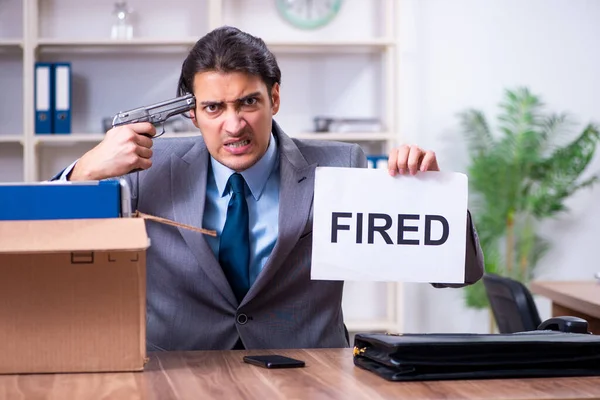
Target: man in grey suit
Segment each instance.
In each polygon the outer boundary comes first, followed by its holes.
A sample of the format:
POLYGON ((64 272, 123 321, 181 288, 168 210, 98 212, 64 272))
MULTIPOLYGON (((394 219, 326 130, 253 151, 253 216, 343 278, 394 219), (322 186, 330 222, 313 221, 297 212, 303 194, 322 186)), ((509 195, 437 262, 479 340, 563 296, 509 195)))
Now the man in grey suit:
MULTIPOLYGON (((154 142, 146 135, 155 136, 155 129, 150 123, 136 123, 111 129, 104 140, 63 173, 63 179, 78 180, 105 179, 124 175, 132 190, 132 209, 179 222, 216 230, 216 239, 185 229, 152 222, 146 223, 151 245, 147 254, 147 350, 166 350, 348 347, 341 306, 343 282, 310 280, 312 237, 312 204, 316 166, 366 167, 366 157, 357 144, 296 140, 286 135, 273 119, 280 106, 280 71, 274 56, 261 40, 232 27, 224 27, 212 31, 198 41, 184 62, 179 83, 179 94, 194 93, 197 107, 190 112, 193 123, 202 133, 202 137, 159 139, 154 142), (242 271, 231 259, 242 255, 242 271), (226 222, 238 218, 235 226, 226 222), (129 174, 135 168, 143 171, 129 174)), ((418 171, 439 170, 434 153, 414 146, 402 146, 389 153, 390 174, 414 174, 418 171)), ((469 216, 466 251, 465 284, 475 283, 482 275, 483 267, 481 251, 469 216)))

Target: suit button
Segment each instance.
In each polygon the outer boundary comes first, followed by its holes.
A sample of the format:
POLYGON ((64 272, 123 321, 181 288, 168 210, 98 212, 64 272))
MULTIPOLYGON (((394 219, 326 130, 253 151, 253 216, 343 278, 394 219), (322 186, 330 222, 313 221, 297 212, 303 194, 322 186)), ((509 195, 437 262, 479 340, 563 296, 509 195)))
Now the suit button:
POLYGON ((238 324, 243 325, 247 323, 249 319, 247 315, 243 313, 241 313, 237 315, 237 322, 238 324))

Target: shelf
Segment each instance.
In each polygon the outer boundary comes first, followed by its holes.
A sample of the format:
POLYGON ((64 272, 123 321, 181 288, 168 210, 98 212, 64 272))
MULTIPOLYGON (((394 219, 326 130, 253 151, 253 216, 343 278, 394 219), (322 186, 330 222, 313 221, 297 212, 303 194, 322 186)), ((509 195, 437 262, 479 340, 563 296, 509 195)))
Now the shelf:
POLYGON ((0 134, 0 143, 16 143, 23 144, 24 139, 22 135, 4 135, 0 134))
POLYGON ((103 134, 95 134, 75 133, 73 134, 36 134, 34 140, 35 144, 67 143, 91 143, 98 142, 102 141, 105 135, 103 134))
POLYGON ((54 52, 58 51, 63 52, 116 52, 137 50, 145 52, 156 52, 158 53, 173 50, 190 49, 199 38, 160 39, 162 38, 134 38, 130 40, 114 39, 77 39, 51 38, 39 38, 36 47, 43 52, 54 52))
MULTIPOLYGON (((35 135, 35 144, 64 144, 87 143, 100 143, 106 135, 102 133, 73 133, 71 134, 52 134, 48 135, 44 134, 40 135, 35 135)), ((183 137, 200 136, 199 132, 183 132, 179 133, 166 133, 159 138, 176 137, 183 137)))
MULTIPOLYGON (((176 39, 142 38, 134 38, 130 40, 95 39, 40 38, 37 42, 38 49, 43 52, 64 51, 72 52, 125 51, 137 50, 151 52, 163 52, 172 49, 178 50, 183 47, 190 48, 196 43, 199 37, 189 37, 176 39)), ((394 46, 394 41, 383 38, 343 41, 266 41, 267 46, 274 52, 354 52, 377 51, 394 46)))
POLYGON ((342 41, 338 40, 328 41, 310 41, 306 42, 300 41, 266 41, 267 46, 274 52, 348 52, 352 53, 357 52, 370 52, 379 51, 394 46, 394 41, 383 38, 374 38, 376 39, 356 40, 342 41))
POLYGON ((17 50, 22 48, 23 46, 23 41, 18 39, 0 39, 0 51, 5 50, 17 50))
POLYGON ((352 132, 308 132, 306 133, 299 133, 291 136, 294 138, 302 139, 319 140, 346 141, 354 142, 359 141, 385 141, 392 140, 396 137, 391 133, 371 132, 360 132, 356 133, 352 132))

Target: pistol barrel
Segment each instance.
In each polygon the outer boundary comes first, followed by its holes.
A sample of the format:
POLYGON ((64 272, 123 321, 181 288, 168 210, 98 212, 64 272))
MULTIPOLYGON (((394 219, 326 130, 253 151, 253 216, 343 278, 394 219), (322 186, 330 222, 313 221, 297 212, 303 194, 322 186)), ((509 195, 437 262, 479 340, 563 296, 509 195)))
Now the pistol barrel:
POLYGON ((113 127, 128 124, 140 122, 149 122, 153 124, 158 124, 163 123, 169 118, 195 108, 195 99, 193 95, 189 94, 147 106, 134 109, 128 111, 120 112, 113 118, 113 127))

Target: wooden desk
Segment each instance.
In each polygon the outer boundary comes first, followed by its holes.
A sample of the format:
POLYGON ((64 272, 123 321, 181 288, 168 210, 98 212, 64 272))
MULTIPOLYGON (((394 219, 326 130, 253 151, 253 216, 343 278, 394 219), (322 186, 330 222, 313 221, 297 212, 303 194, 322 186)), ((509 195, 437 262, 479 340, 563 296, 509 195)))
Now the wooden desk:
POLYGON ((573 316, 582 318, 588 321, 590 331, 595 334, 600 334, 600 284, 596 281, 535 281, 530 284, 530 292, 546 297, 552 301, 552 316, 573 316))
POLYGON ((144 372, 134 373, 70 374, 42 375, 0 375, 0 398, 13 400, 22 399, 158 399, 258 399, 262 400, 281 399, 389 399, 393 398, 426 399, 569 399, 600 398, 600 377, 505 380, 440 381, 428 382, 389 382, 353 365, 351 349, 319 349, 315 350, 247 351, 219 351, 152 353, 144 372), (283 354, 306 361, 306 368, 269 370, 243 363, 243 354, 283 354))

